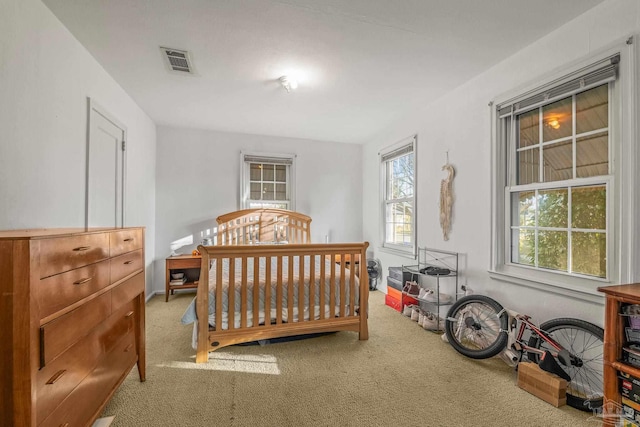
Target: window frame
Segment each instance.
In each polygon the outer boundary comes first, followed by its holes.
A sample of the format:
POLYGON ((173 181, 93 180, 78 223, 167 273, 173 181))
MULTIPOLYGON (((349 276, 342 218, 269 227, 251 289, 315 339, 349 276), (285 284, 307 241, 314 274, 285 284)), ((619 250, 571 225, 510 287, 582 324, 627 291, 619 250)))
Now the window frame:
POLYGON ((239 209, 250 209, 252 202, 268 204, 270 203, 277 204, 285 204, 287 210, 295 211, 295 174, 296 154, 252 152, 241 152, 240 159, 240 194, 239 209), (256 163, 280 165, 286 166, 286 175, 287 193, 288 199, 284 200, 280 200, 260 201, 251 199, 251 181, 250 172, 252 163, 256 163))
POLYGON ((379 152, 380 184, 380 207, 381 211, 380 232, 381 242, 380 249, 386 252, 415 259, 417 255, 417 179, 418 175, 417 156, 417 135, 413 135, 385 148, 379 152), (388 204, 392 203, 391 199, 387 199, 387 190, 388 186, 387 175, 387 166, 388 162, 410 153, 413 153, 413 194, 412 198, 393 199, 393 202, 397 203, 401 201, 405 202, 410 200, 413 212, 411 226, 412 226, 411 241, 411 245, 403 245, 387 242, 387 222, 386 209, 388 204), (401 153, 395 156, 394 153, 401 153))
MULTIPOLYGON (((626 283, 637 280, 638 270, 633 261, 640 242, 635 236, 639 224, 635 217, 638 210, 639 191, 632 188, 639 175, 634 169, 640 156, 634 142, 637 134, 635 115, 637 99, 634 82, 636 67, 633 40, 628 38, 546 76, 533 83, 499 97, 489 104, 491 112, 492 168, 492 217, 490 277, 497 280, 580 298, 595 302, 602 298, 596 287, 609 284, 626 283), (586 183, 604 182, 607 190, 607 277, 603 278, 543 269, 512 263, 510 250, 511 228, 511 206, 509 186, 514 162, 510 157, 516 153, 505 145, 506 137, 499 113, 500 106, 521 98, 548 91, 568 80, 578 77, 595 64, 619 54, 620 59, 617 77, 609 88, 609 174, 605 179, 575 178, 570 181, 586 183)), ((566 181, 560 181, 548 184, 561 184, 566 181)))
MULTIPOLYGON (((526 229, 530 227, 514 225, 513 216, 514 207, 512 196, 517 193, 531 191, 535 192, 559 189, 567 190, 568 209, 570 213, 572 204, 571 189, 582 187, 604 186, 607 194, 605 205, 607 220, 604 231, 607 237, 606 261, 610 260, 612 256, 610 241, 610 232, 612 225, 611 213, 613 209, 610 197, 613 186, 612 165, 612 144, 610 120, 613 114, 611 101, 614 97, 613 82, 594 84, 576 91, 550 99, 531 109, 519 113, 510 120, 510 134, 508 138, 507 183, 505 187, 504 203, 505 209, 505 246, 510 248, 514 229, 526 229), (533 183, 518 184, 517 155, 519 149, 516 145, 518 129, 515 117, 535 110, 539 110, 562 99, 571 98, 572 106, 572 116, 575 117, 575 99, 578 94, 603 85, 607 85, 608 99, 608 120, 609 124, 606 129, 608 138, 608 157, 607 174, 588 177, 575 177, 563 180, 549 181, 544 180, 533 183)), ((571 244, 567 248, 567 271, 551 269, 551 273, 568 275, 574 277, 583 277, 596 280, 608 281, 610 273, 610 266, 607 262, 606 277, 598 277, 569 271, 572 263, 571 244)), ((572 151, 574 157, 578 139, 584 137, 586 133, 602 132, 604 128, 578 134, 574 128, 571 135, 563 139, 572 142, 572 151)), ((539 266, 512 262, 514 248, 506 260, 504 264, 544 271, 550 270, 539 266)), ((539 155, 543 158, 544 148, 559 143, 555 141, 542 141, 538 140, 537 144, 528 145, 525 150, 542 149, 539 155)), ((565 231, 569 234, 575 232, 576 228, 570 226, 570 220, 565 227, 561 227, 556 231, 565 231)), ((551 228, 541 226, 536 223, 531 230, 536 233, 551 228)), ((572 169, 577 168, 575 156, 572 162, 572 169)), ((537 264, 538 253, 536 249, 534 264, 537 264)))

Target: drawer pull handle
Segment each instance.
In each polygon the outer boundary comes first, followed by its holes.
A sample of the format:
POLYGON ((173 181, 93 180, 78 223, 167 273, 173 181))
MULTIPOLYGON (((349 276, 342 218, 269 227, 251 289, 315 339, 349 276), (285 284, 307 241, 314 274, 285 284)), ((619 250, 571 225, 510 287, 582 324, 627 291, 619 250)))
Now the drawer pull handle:
POLYGON ((88 278, 81 279, 73 282, 74 285, 80 285, 88 282, 92 280, 92 277, 88 277, 88 278))
POLYGON ((48 384, 53 384, 61 378, 66 372, 66 370, 61 370, 57 372, 45 383, 48 384))
POLYGON ((129 352, 133 346, 133 344, 129 344, 125 349, 124 352, 129 352))
POLYGON ((134 313, 134 311, 132 311, 128 312, 125 316, 126 318, 131 317, 134 313))
POLYGON ((126 265, 129 265, 133 263, 135 261, 130 260, 123 263, 126 265))
POLYGON ((92 247, 88 246, 82 246, 80 247, 74 248, 73 251, 86 251, 90 249, 92 247))
POLYGON ((124 242, 129 242, 135 240, 132 238, 128 238, 124 239, 124 242))

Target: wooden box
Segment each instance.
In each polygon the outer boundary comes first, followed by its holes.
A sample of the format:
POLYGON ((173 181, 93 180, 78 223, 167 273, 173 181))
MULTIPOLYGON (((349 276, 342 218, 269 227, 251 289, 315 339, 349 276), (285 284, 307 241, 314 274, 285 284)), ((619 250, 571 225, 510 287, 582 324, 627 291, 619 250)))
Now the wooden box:
POLYGON ((537 364, 530 362, 523 362, 518 365, 518 386, 524 390, 551 404, 557 408, 566 404, 566 397, 567 381, 554 374, 542 370, 537 364))

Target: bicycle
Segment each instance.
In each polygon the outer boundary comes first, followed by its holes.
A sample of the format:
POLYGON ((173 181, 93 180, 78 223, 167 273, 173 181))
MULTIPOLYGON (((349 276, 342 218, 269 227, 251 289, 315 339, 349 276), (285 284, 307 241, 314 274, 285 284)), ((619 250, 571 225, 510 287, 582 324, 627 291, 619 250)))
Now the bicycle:
POLYGON ((527 359, 540 365, 542 369, 558 375, 568 381, 567 395, 567 404, 582 411, 590 411, 602 407, 604 394, 603 366, 604 330, 598 326, 580 319, 568 318, 553 319, 536 326, 529 316, 505 309, 496 301, 488 296, 472 294, 459 299, 449 308, 445 322, 445 333, 448 341, 456 351, 470 358, 483 359, 499 355, 517 369, 517 365, 526 354, 527 359))

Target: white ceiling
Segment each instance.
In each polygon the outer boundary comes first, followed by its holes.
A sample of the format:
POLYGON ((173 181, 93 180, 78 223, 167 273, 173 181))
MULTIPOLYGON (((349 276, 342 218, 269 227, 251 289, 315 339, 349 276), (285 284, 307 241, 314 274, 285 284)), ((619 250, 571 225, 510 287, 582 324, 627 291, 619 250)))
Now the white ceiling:
POLYGON ((597 0, 216 0, 42 0, 60 20, 157 124, 244 133, 271 135, 355 143, 364 143, 414 108, 435 99, 603 1, 597 0), (159 46, 191 51, 196 75, 177 75, 166 70, 159 46), (289 94, 277 83, 280 75, 298 73, 299 89, 289 94))

